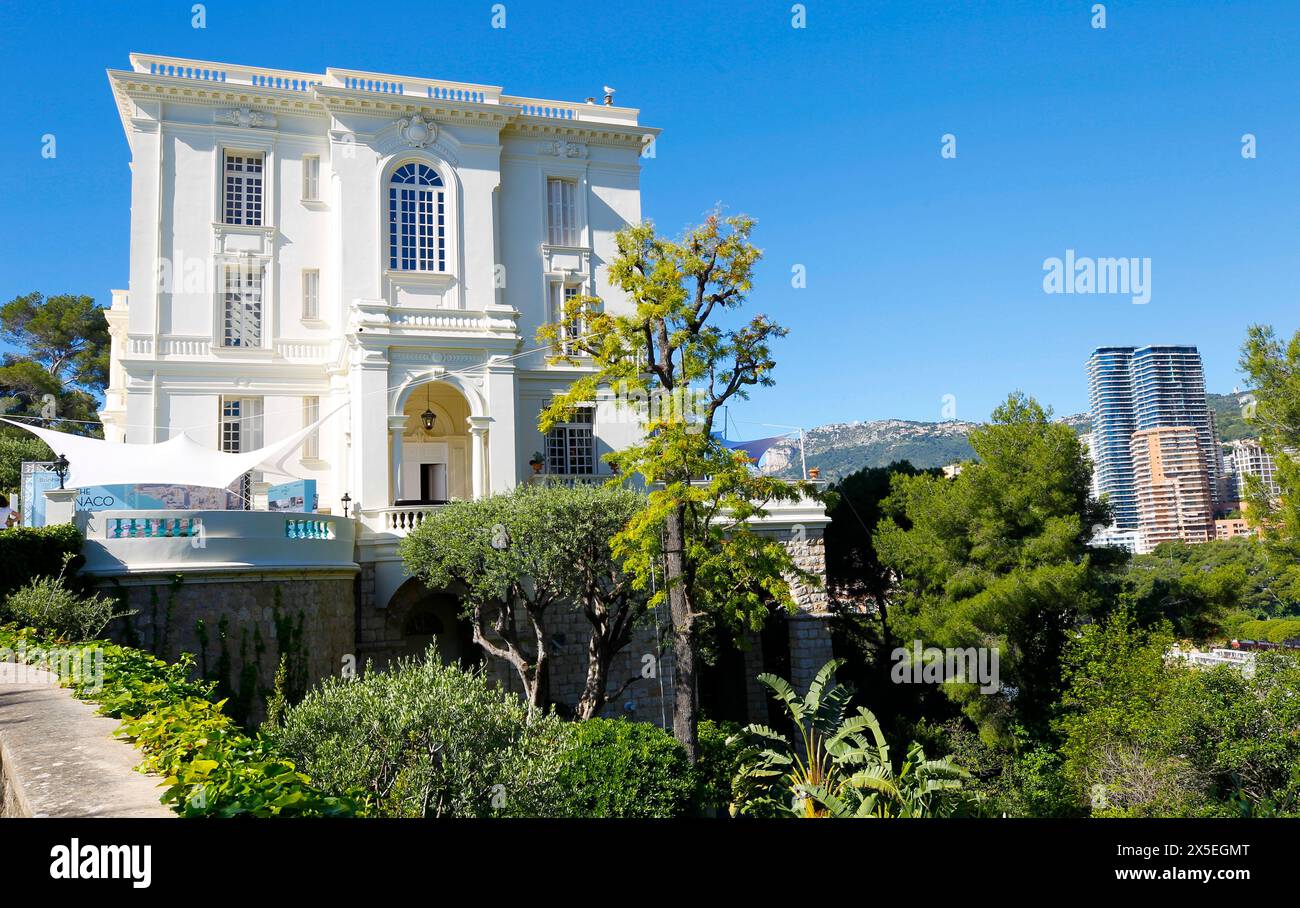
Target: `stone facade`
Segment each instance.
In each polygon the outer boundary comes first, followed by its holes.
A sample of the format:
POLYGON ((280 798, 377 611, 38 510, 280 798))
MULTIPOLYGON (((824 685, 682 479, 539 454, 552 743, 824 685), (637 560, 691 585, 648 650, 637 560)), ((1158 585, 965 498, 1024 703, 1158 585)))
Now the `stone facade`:
MULTIPOLYGON (((792 616, 777 616, 772 622, 783 622, 788 635, 788 668, 765 664, 763 640, 751 633, 737 656, 743 665, 743 678, 726 682, 743 684, 743 715, 728 716, 739 721, 769 722, 768 690, 756 679, 765 670, 788 675, 798 690, 805 690, 819 668, 832 658, 828 600, 824 587, 803 583, 790 577, 793 596, 800 610, 792 616)), ((607 717, 620 716, 670 727, 673 713, 673 661, 670 620, 666 606, 644 618, 629 643, 613 660, 606 690, 611 699, 601 714, 607 717)), ((428 635, 407 633, 413 612, 426 607, 438 611, 442 622, 457 621, 458 607, 433 600, 454 600, 454 593, 433 593, 412 579, 398 589, 384 608, 375 597, 375 568, 364 563, 357 578, 357 648, 359 665, 371 660, 379 667, 398 657, 418 655, 428 644, 428 635)), ((575 709, 586 683, 589 625, 579 610, 556 606, 547 612, 547 625, 553 647, 550 674, 550 695, 563 712, 575 709)), ((790 548, 798 566, 818 577, 825 577, 824 545, 820 528, 770 529, 790 548)), ((459 638, 445 631, 438 643, 443 656, 482 662, 481 653, 468 642, 468 622, 461 617, 459 638)), ((522 686, 513 667, 499 660, 487 659, 484 666, 491 677, 506 688, 522 695, 522 686)), ((523 612, 516 616, 521 626, 527 625, 523 612)))
POLYGON ((223 685, 223 694, 231 698, 228 711, 237 719, 254 725, 265 716, 265 697, 270 693, 282 654, 287 660, 291 688, 305 689, 328 676, 339 674, 356 650, 354 575, 349 571, 245 573, 134 576, 106 582, 103 592, 117 595, 124 607, 137 613, 111 625, 114 638, 174 662, 183 653, 193 653, 198 675, 223 685))
MULTIPOLYGON (((423 655, 433 644, 442 658, 485 667, 492 678, 517 694, 523 691, 513 668, 499 660, 485 659, 473 640, 454 591, 432 592, 417 580, 408 579, 382 605, 377 594, 376 562, 363 560, 357 569, 209 572, 132 575, 103 581, 104 590, 115 594, 136 614, 116 625, 115 638, 170 660, 192 652, 200 676, 219 682, 236 719, 255 724, 261 720, 281 655, 287 656, 292 693, 350 668, 363 670, 368 661, 381 668, 402 657, 423 655)), ((831 655, 828 603, 824 588, 790 579, 798 613, 773 616, 764 635, 750 634, 744 646, 730 656, 728 673, 717 673, 713 684, 731 687, 726 719, 769 722, 768 694, 756 676, 766 670, 787 676, 801 692, 831 655)), ((669 613, 666 606, 644 617, 630 642, 615 658, 609 674, 604 714, 671 726, 674 672, 669 613)), ((552 649, 550 694, 562 712, 573 712, 585 687, 589 625, 579 609, 554 606, 547 616, 552 649)), ((821 530, 797 526, 764 530, 785 540, 801 569, 824 578, 824 549, 821 530)))

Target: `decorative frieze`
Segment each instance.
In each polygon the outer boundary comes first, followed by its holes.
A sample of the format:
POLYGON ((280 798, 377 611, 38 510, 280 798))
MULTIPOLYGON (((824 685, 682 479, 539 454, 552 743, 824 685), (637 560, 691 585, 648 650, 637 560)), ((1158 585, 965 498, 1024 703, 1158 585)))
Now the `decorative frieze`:
POLYGON ((214 119, 216 123, 228 124, 244 128, 278 128, 278 120, 274 115, 263 111, 246 108, 219 110, 214 113, 214 119))

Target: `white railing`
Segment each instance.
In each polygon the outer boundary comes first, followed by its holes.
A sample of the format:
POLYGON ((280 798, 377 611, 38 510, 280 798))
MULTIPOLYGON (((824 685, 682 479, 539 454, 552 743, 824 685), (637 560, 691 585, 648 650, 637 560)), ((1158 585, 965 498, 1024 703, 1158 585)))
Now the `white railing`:
POLYGON ((428 330, 467 332, 499 331, 512 332, 517 330, 514 316, 495 316, 479 310, 451 310, 404 308, 390 308, 388 312, 388 323, 399 327, 428 330))
POLYGON ((153 341, 152 337, 145 335, 128 335, 127 342, 127 351, 129 355, 150 356, 153 354, 153 341))
POLYGON ((361 71, 331 67, 325 71, 330 84, 351 90, 408 97, 486 104, 496 104, 500 102, 501 90, 500 86, 492 86, 361 71))
POLYGON ((338 516, 286 512, 181 510, 127 511, 80 512, 76 518, 87 539, 83 548, 86 573, 102 576, 164 571, 172 573, 258 569, 356 568, 353 555, 354 521, 338 516))
POLYGON ((229 83, 296 92, 305 92, 325 81, 321 75, 296 72, 151 55, 131 54, 130 59, 135 72, 206 82, 229 83))
POLYGON ((317 86, 327 86, 355 91, 408 98, 509 106, 530 117, 636 125, 639 112, 633 108, 502 95, 502 87, 328 67, 324 75, 154 55, 132 54, 130 58, 134 72, 202 82, 235 84, 300 93, 308 92, 317 86))
POLYGON ((636 125, 639 111, 635 109, 594 104, 558 101, 514 96, 502 96, 499 103, 518 109, 523 115, 551 119, 574 120, 636 125))
POLYGON ((308 360, 315 361, 328 358, 330 350, 330 345, 325 343, 306 341, 278 341, 275 346, 276 353, 285 359, 298 360, 308 360))
POLYGON ((543 485, 557 485, 571 487, 579 485, 600 485, 613 478, 613 474, 568 474, 546 473, 536 473, 529 476, 529 483, 543 485))
POLYGON ((440 505, 428 504, 426 505, 411 505, 395 506, 381 509, 377 512, 379 527, 382 532, 404 536, 418 527, 424 520, 428 516, 440 508, 440 505))
POLYGON ((160 338, 160 351, 163 356, 203 356, 210 353, 213 341, 210 336, 186 336, 173 335, 160 338))

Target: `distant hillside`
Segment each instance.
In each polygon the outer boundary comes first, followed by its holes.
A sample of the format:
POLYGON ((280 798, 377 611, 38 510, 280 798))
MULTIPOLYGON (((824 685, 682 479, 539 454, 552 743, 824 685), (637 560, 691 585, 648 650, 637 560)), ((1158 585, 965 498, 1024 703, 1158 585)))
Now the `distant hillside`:
MULTIPOLYGON (((820 467, 824 479, 839 479, 862 468, 886 466, 894 461, 905 460, 920 468, 939 467, 975 457, 967 439, 968 432, 980 424, 960 421, 926 422, 887 419, 881 420, 824 425, 805 432, 806 459, 809 467, 820 467)), ((1256 435, 1241 415, 1240 395, 1208 394, 1206 399, 1214 411, 1221 439, 1227 441, 1256 435)), ((790 478, 800 475, 799 442, 796 438, 782 443, 769 450, 764 465, 764 471, 790 478)), ((1085 413, 1061 417, 1057 420, 1081 434, 1089 431, 1089 416, 1085 413)))
POLYGON ((1207 394, 1207 401, 1214 412, 1220 439, 1225 442, 1246 438, 1258 438, 1258 431, 1246 422, 1242 410, 1249 396, 1243 392, 1231 394, 1207 394))
MULTIPOLYGON (((889 419, 821 426, 805 432, 805 446, 808 465, 821 467, 823 478, 837 479, 868 466, 885 466, 894 461, 907 460, 917 467, 936 467, 974 457, 966 436, 978 424, 958 421, 922 422, 889 419)), ((800 456, 798 438, 770 448, 764 465, 766 471, 789 477, 799 476, 800 456)))

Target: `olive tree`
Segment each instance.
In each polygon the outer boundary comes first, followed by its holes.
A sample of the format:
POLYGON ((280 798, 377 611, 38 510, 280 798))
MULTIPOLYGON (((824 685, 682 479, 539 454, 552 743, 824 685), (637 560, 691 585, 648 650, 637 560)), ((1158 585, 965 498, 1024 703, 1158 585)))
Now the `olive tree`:
POLYGON ((475 642, 491 656, 509 663, 517 672, 530 705, 541 708, 550 700, 549 664, 553 654, 548 620, 557 609, 579 609, 589 623, 587 676, 577 710, 580 719, 597 715, 606 703, 610 668, 615 656, 630 642, 635 625, 647 610, 647 596, 636 588, 611 551, 611 540, 644 507, 643 497, 630 490, 592 486, 523 485, 509 493, 471 501, 455 501, 434 512, 401 544, 400 553, 409 570, 433 588, 454 588, 461 596, 475 642))

